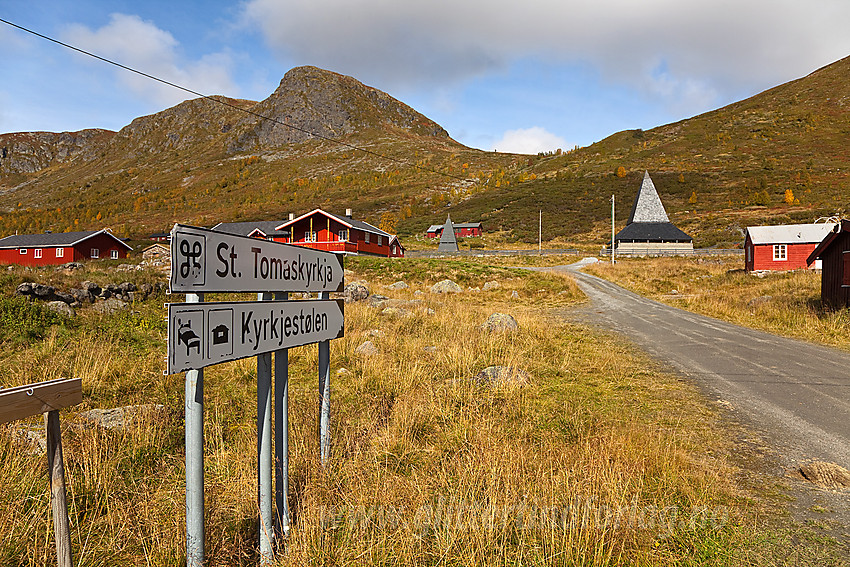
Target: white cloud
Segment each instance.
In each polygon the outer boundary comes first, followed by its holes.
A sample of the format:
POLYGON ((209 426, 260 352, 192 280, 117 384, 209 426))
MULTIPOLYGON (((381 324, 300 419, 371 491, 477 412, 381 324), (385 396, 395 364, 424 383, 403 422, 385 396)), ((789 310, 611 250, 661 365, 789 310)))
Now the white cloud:
POLYGON ((541 127, 536 126, 532 128, 509 130, 504 133, 501 139, 496 142, 489 148, 500 152, 530 154, 553 151, 557 149, 566 149, 568 145, 565 139, 549 132, 541 127))
MULTIPOLYGON (((236 88, 231 77, 231 57, 226 53, 209 54, 195 61, 186 61, 181 58, 179 42, 168 32, 137 16, 116 13, 111 15, 109 23, 99 29, 93 30, 80 24, 69 25, 62 35, 63 40, 82 49, 146 73, 204 94, 225 94, 236 97, 236 88)), ((137 95, 158 105, 170 106, 195 96, 183 91, 122 69, 116 69, 115 74, 119 81, 137 95)))
POLYGON ((850 17, 850 3, 843 0, 717 0, 710 2, 671 0, 598 0, 592 3, 576 0, 431 0, 427 2, 390 2, 386 0, 287 0, 247 0, 243 19, 260 29, 270 47, 287 59, 322 66, 394 89, 450 84, 502 70, 525 56, 567 63, 589 63, 598 69, 605 80, 639 89, 650 97, 688 106, 719 97, 725 99, 787 81, 850 54, 850 35, 845 32, 850 17), (663 78, 657 74, 660 62, 664 63, 663 78))

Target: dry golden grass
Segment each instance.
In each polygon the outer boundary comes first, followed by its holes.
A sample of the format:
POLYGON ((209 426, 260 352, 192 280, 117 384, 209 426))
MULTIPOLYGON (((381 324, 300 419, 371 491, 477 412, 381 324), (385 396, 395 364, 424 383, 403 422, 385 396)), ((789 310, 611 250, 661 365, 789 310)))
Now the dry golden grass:
MULTIPOLYGON (((371 278, 372 291, 408 300, 421 299, 408 316, 387 315, 363 303, 346 306, 346 337, 331 342, 331 459, 324 469, 318 461, 316 347, 291 349, 290 503, 293 514, 293 531, 278 555, 279 565, 657 565, 749 563, 748 544, 757 511, 737 484, 729 438, 719 417, 693 390, 612 337, 549 317, 544 307, 576 304, 582 299, 572 280, 549 274, 488 273, 474 277, 500 280, 500 289, 452 296, 414 293, 430 282, 427 277, 410 278, 412 289, 391 293, 378 285, 395 281, 396 274, 371 278), (529 386, 482 386, 470 378, 490 365, 517 366, 533 376, 529 386), (493 310, 515 316, 521 329, 511 334, 484 332, 478 327, 493 310), (379 353, 361 357, 354 350, 369 337, 379 353)), ((180 565, 184 546, 183 377, 159 375, 165 351, 161 328, 153 324, 162 307, 151 303, 135 315, 105 321, 93 318, 75 330, 52 334, 5 359, 7 370, 36 378, 82 376, 86 395, 83 406, 62 413, 74 556, 79 565, 180 565), (131 403, 161 404, 165 407, 140 416, 133 427, 108 431, 89 424, 80 413, 90 407, 114 407, 131 403)), ((208 565, 256 565, 256 383, 253 359, 210 367, 205 372, 206 525, 208 565)), ((43 453, 27 449, 4 425, 0 439, 0 565, 48 565, 54 557, 43 453)))
POLYGON ((820 299, 820 273, 807 270, 768 273, 758 276, 744 272, 740 259, 651 258, 621 260, 615 265, 601 263, 587 267, 586 271, 607 279, 643 295, 686 309, 746 326, 782 335, 830 345, 850 350, 850 336, 846 333, 850 320, 850 309, 831 310, 824 307, 820 299))

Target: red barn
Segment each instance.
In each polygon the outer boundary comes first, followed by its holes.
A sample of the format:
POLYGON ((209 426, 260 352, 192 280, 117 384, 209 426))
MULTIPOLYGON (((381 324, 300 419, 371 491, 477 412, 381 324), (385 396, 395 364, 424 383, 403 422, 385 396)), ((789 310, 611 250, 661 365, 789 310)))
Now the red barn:
POLYGON ((823 240, 808 257, 808 263, 813 264, 819 260, 822 262, 822 302, 837 308, 850 307, 850 221, 842 220, 823 240))
POLYGON ((290 236, 283 241, 293 244, 307 246, 322 250, 346 254, 371 255, 391 257, 403 257, 405 249, 396 237, 368 223, 352 219, 350 209, 342 216, 316 209, 306 214, 279 224, 274 230, 280 233, 289 232, 290 236))
MULTIPOLYGON (((808 257, 835 225, 830 223, 782 225, 748 227, 744 244, 745 258, 745 267, 747 271, 804 269, 808 267, 808 257)), ((821 268, 818 264, 811 268, 821 268)))
POLYGON ((43 265, 56 265, 76 261, 95 259, 117 259, 126 258, 127 254, 132 248, 105 229, 98 231, 13 235, 0 239, 0 263, 32 266, 43 265))

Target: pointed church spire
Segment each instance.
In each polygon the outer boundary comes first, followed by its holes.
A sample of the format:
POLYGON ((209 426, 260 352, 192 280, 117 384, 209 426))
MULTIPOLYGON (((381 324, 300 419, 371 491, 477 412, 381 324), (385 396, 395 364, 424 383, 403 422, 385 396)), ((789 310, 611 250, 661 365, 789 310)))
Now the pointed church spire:
POLYGON ((454 227, 449 215, 447 213, 447 219, 442 231, 437 251, 459 251, 457 241, 455 235, 454 227))
POLYGON ((670 222, 656 189, 647 171, 645 171, 644 178, 639 192, 634 202, 627 224, 635 222, 642 222, 665 223, 670 222))

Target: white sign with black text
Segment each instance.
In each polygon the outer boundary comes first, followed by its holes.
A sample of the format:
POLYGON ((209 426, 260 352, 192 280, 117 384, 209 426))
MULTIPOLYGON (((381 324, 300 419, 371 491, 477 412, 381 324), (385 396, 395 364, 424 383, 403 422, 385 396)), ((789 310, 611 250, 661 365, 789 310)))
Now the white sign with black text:
POLYGON ((170 374, 279 350, 342 337, 344 330, 344 306, 342 300, 301 300, 280 302, 264 302, 176 303, 168 305, 168 356, 166 373, 170 374))
POLYGON ((343 265, 341 256, 330 252, 244 236, 233 235, 212 230, 176 224, 171 232, 171 269, 170 288, 172 292, 183 293, 228 292, 332 292, 341 291, 343 287, 343 265))

